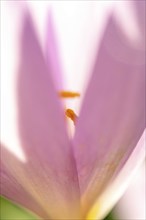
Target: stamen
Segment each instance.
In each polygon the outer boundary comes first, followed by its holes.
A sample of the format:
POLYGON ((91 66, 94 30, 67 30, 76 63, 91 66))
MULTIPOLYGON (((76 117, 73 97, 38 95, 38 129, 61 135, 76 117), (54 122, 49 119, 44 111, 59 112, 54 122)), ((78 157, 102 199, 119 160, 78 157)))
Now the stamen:
MULTIPOLYGON (((80 93, 76 92, 68 91, 61 90, 63 91, 61 91, 57 94, 62 98, 73 98, 80 97, 80 93)), ((67 117, 71 119, 74 123, 75 124, 77 117, 77 116, 72 109, 66 109, 65 114, 67 117)))
POLYGON ((72 109, 66 109, 66 113, 65 111, 66 116, 70 118, 74 123, 75 124, 77 117, 77 116, 72 109))
POLYGON ((76 92, 68 91, 60 91, 59 94, 60 97, 63 98, 73 98, 80 97, 80 93, 76 92))

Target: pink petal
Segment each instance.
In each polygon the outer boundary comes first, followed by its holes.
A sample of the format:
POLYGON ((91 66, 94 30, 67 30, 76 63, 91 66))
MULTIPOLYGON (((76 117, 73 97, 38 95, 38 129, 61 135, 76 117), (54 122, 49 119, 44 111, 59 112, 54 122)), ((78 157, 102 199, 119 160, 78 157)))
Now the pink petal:
POLYGON ((145 156, 145 132, 143 132, 142 136, 137 144, 137 145, 123 167, 120 171, 119 175, 109 183, 107 188, 101 194, 96 200, 86 216, 86 220, 95 219, 103 219, 110 211, 115 205, 120 198, 124 193, 128 186, 131 181, 144 160, 145 156))
MULTIPOLYGON (((10 175, 9 177, 13 176, 16 181, 30 194, 52 219, 64 219, 75 218, 78 216, 79 202, 79 191, 77 174, 70 143, 66 132, 64 114, 61 108, 51 77, 52 68, 50 63, 49 69, 45 62, 38 43, 29 15, 26 15, 24 22, 24 28, 22 34, 22 45, 20 57, 20 66, 18 74, 17 92, 19 120, 19 127, 21 143, 27 160, 26 163, 20 162, 10 154, 4 153, 2 158, 4 166, 10 175)), ((16 193, 17 200, 19 201, 19 195, 16 193)), ((9 192, 4 195, 10 197, 9 192)), ((24 200, 28 200, 26 196, 24 200)))
MULTIPOLYGON (((17 180, 15 177, 15 175, 12 175, 8 169, 7 169, 3 163, 3 159, 0 168, 1 180, 0 178, 1 186, 1 195, 6 197, 11 200, 12 200, 17 203, 32 211, 36 214, 39 215, 44 218, 47 218, 48 216, 47 214, 43 209, 26 190, 17 180)), ((11 155, 2 145, 1 152, 4 158, 9 157, 14 159, 15 160, 19 160, 16 158, 13 157, 15 156, 11 155)), ((17 161, 18 165, 20 162, 21 161, 17 161)), ((21 166, 20 164, 19 166, 21 166)))
POLYGON ((57 42, 57 35, 54 28, 55 25, 53 19, 52 11, 50 9, 49 13, 50 11, 48 18, 47 35, 46 43, 46 47, 47 61, 49 65, 51 64, 53 68, 52 74, 53 80, 54 78, 55 85, 58 90, 61 90, 63 86, 63 82, 62 80, 63 78, 62 69, 59 57, 59 52, 57 42))
POLYGON ((90 205, 92 205, 96 197, 99 196, 111 180, 116 176, 131 154, 142 134, 145 126, 144 119, 145 78, 144 65, 144 52, 136 45, 132 45, 116 24, 112 16, 108 22, 106 30, 104 34, 91 78, 86 92, 79 119, 76 125, 76 131, 74 139, 74 148, 79 176, 80 186, 83 197, 83 204, 85 212, 90 205))

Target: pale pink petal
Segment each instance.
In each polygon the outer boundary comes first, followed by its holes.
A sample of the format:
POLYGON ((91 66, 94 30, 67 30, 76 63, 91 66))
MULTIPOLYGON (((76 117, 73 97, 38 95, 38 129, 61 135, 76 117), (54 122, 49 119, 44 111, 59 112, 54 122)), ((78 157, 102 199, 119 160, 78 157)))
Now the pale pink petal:
POLYGON ((62 67, 60 62, 61 60, 59 56, 60 55, 59 50, 57 43, 58 42, 57 35, 55 29, 55 22, 53 20, 52 10, 50 8, 48 19, 47 31, 46 46, 46 55, 48 64, 49 66, 51 62, 51 64, 53 69, 52 73, 52 77, 53 77, 55 83, 56 89, 61 90, 63 87, 63 80, 62 67))
POLYGON ((123 218, 121 219, 127 220, 131 219, 135 220, 140 219, 145 219, 146 217, 146 207, 145 209, 146 203, 146 196, 145 198, 146 190, 146 175, 145 177, 146 165, 144 161, 134 176, 128 188, 116 206, 115 205, 114 212, 117 217, 117 220, 123 218))
MULTIPOLYGON (((0 176, 1 174, 0 182, 0 186, 1 190, 0 191, 1 195, 6 197, 14 202, 15 202, 20 205, 21 205, 30 210, 36 214, 44 218, 48 218, 48 216, 46 212, 43 209, 26 190, 17 180, 15 177, 15 175, 11 174, 7 168, 4 165, 2 160, 0 168, 0 176)), ((1 152, 2 155, 5 159, 5 155, 8 155, 13 158, 14 157, 13 155, 9 155, 10 154, 2 145, 1 152)), ((14 160, 19 160, 16 158, 14 158, 14 160)), ((19 165, 20 162, 21 161, 17 161, 19 165)))
POLYGON ((51 75, 52 68, 50 63, 49 68, 45 62, 33 28, 30 16, 26 13, 24 21, 24 26, 22 34, 20 61, 20 65, 18 73, 17 93, 19 121, 19 127, 21 144, 26 157, 26 162, 20 162, 10 155, 4 152, 2 159, 5 168, 15 179, 36 201, 52 219, 66 219, 78 217, 79 201, 79 191, 77 174, 70 143, 66 132, 64 114, 61 108, 57 93, 55 90, 51 75))
POLYGON ((74 148, 78 171, 81 191, 82 190, 84 211, 86 211, 89 206, 93 204, 95 198, 101 194, 108 184, 119 172, 129 157, 139 140, 143 132, 145 125, 144 120, 145 108, 144 104, 145 96, 145 85, 144 52, 140 42, 131 43, 125 34, 122 31, 113 18, 113 16, 111 16, 108 22, 106 30, 104 34, 91 78, 85 96, 79 118, 76 124, 76 131, 74 139, 74 148))
POLYGON ((99 197, 97 197, 96 201, 91 208, 88 213, 86 217, 86 220, 95 219, 103 219, 110 211, 121 197, 129 185, 129 184, 133 179, 134 176, 144 160, 145 156, 145 132, 143 132, 142 136, 139 141, 137 145, 123 167, 120 172, 116 177, 116 178, 111 181, 103 192, 104 193, 101 193, 99 197))

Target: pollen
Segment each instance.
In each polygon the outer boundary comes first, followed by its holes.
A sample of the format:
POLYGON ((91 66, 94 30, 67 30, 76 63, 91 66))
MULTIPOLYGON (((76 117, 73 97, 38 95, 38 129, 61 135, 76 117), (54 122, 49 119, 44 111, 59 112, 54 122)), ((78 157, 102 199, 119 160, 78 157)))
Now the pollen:
POLYGON ((77 116, 73 110, 71 109, 66 109, 66 112, 65 113, 67 117, 71 119, 74 123, 75 124, 77 117, 77 116))
POLYGON ((80 93, 76 92, 68 91, 60 91, 59 94, 60 97, 63 98, 73 98, 80 97, 80 93))

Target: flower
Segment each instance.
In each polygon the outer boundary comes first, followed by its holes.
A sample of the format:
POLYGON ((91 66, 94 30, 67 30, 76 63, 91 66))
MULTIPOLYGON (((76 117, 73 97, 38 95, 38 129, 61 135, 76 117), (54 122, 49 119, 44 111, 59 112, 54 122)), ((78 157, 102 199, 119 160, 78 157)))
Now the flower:
POLYGON ((2 195, 20 204, 29 209, 44 219, 101 219, 113 206, 123 192, 134 170, 140 163, 144 157, 144 138, 143 134, 145 126, 144 121, 144 90, 145 86, 144 75, 144 52, 141 48, 141 43, 136 45, 137 39, 133 39, 132 43, 127 36, 123 36, 122 27, 117 26, 112 15, 109 17, 105 32, 101 41, 99 50, 91 76, 79 116, 75 124, 75 136, 70 140, 67 134, 64 112, 52 77, 57 69, 59 77, 60 75, 60 69, 54 45, 53 31, 51 21, 49 28, 51 37, 49 38, 52 43, 50 48, 49 59, 47 63, 43 54, 34 29, 30 14, 25 10, 24 17, 24 23, 22 27, 20 55, 18 72, 16 78, 17 82, 15 86, 17 99, 18 119, 15 124, 18 127, 20 143, 22 147, 19 157, 15 155, 3 145, 1 150, 2 154, 1 176, 2 178, 1 188, 2 195))

